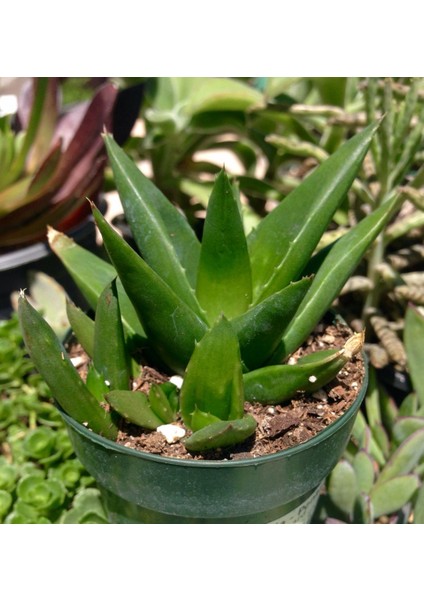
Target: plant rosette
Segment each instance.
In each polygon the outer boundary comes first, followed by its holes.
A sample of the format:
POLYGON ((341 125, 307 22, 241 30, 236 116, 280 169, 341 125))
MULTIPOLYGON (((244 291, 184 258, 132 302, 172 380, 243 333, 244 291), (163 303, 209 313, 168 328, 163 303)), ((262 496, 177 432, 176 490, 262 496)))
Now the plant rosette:
POLYGON ((285 522, 310 520, 320 485, 342 454, 366 387, 366 371, 361 356, 363 335, 350 335, 340 344, 315 345, 305 355, 297 354, 323 319, 351 273, 397 207, 397 198, 392 198, 331 245, 314 255, 314 250, 357 174, 378 124, 372 125, 349 141, 316 170, 248 235, 244 233, 238 191, 223 171, 218 175, 209 201, 201 243, 185 218, 136 167, 108 134, 104 139, 124 211, 140 253, 135 252, 93 207, 93 212, 111 263, 92 255, 61 233, 50 229, 49 242, 94 310, 94 320, 68 302, 68 317, 76 337, 90 359, 83 379, 78 372, 74 359, 22 293, 19 302, 19 317, 26 346, 36 366, 49 385, 66 421, 77 456, 100 485, 111 522, 285 522), (249 448, 261 435, 261 426, 252 407, 260 405, 269 416, 281 417, 283 408, 293 403, 299 395, 318 394, 355 365, 359 366, 360 376, 341 417, 309 439, 284 450, 234 460, 219 453, 249 448), (185 428, 182 444, 193 460, 139 451, 119 443, 123 430, 133 427, 155 433, 180 422, 185 428), (145 387, 138 383, 151 367, 168 376, 145 387), (180 391, 170 380, 175 374, 184 378, 180 391))

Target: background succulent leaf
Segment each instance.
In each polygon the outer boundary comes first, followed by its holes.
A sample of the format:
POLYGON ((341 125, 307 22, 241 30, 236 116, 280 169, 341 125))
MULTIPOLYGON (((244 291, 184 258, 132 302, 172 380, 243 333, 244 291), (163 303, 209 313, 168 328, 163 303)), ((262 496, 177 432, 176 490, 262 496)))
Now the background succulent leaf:
POLYGON ((391 456, 382 470, 377 480, 378 484, 383 483, 395 477, 409 473, 418 463, 424 454, 424 430, 420 429, 409 436, 395 451, 391 456))
POLYGON ((417 307, 409 306, 406 312, 405 321, 404 339, 407 355, 407 359, 411 378, 421 406, 424 407, 424 346, 423 342, 424 336, 424 316, 417 307))
POLYGON ((352 513, 356 496, 358 492, 358 485, 355 470, 347 460, 341 459, 331 473, 328 485, 328 492, 332 501, 344 514, 349 515, 352 513))
POLYGON ((401 509, 411 498, 420 485, 420 481, 418 477, 414 475, 399 475, 391 479, 380 482, 373 487, 370 494, 370 498, 373 506, 374 518, 393 513, 401 509))

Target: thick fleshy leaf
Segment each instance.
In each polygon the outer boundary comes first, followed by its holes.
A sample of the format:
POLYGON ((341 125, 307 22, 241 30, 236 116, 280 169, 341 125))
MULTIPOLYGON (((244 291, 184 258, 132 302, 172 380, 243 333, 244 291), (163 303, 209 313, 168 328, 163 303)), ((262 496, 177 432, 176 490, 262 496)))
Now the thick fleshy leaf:
POLYGON ((406 313, 405 323, 404 338, 408 364, 413 385, 419 399, 420 405, 424 408, 424 346, 423 342, 424 338, 424 315, 417 307, 409 306, 406 313))
POLYGON ((230 446, 243 442, 253 434, 257 425, 255 418, 249 414, 245 414, 242 418, 212 423, 192 434, 184 443, 187 450, 195 452, 198 451, 203 451, 230 446))
POLYGON ((106 399, 114 409, 128 421, 145 428, 153 430, 165 423, 155 414, 151 407, 147 397, 143 392, 139 391, 114 390, 105 395, 106 399))
POLYGON ((423 429, 424 431, 424 417, 416 416, 409 416, 405 417, 399 417, 395 423, 393 429, 392 434, 395 441, 399 444, 403 442, 412 434, 416 431, 423 429))
POLYGON ((123 286, 134 307, 152 346, 162 360, 172 369, 179 373, 183 373, 196 344, 203 336, 207 329, 205 322, 186 304, 173 291, 125 241, 107 222, 98 209, 93 206, 93 213, 103 239, 106 249, 119 276, 123 286))
POLYGON ((380 483, 374 486, 371 491, 370 496, 374 512, 374 518, 393 513, 401 509, 411 498, 420 485, 420 479, 415 475, 402 475, 380 483))
POLYGON ((206 312, 212 324, 222 313, 229 319, 237 316, 245 312, 250 304, 252 295, 252 288, 250 262, 242 220, 236 196, 227 175, 222 171, 217 178, 208 205, 203 232, 196 293, 200 303, 206 312))
POLYGON ((197 409, 205 413, 209 413, 222 420, 239 419, 244 413, 244 400, 240 354, 237 337, 228 321, 223 316, 216 324, 203 338, 196 347, 187 368, 180 394, 181 414, 186 425, 192 428, 192 415, 197 409))
POLYGON ((284 199, 280 205, 264 218, 248 239, 252 266, 253 288, 255 302, 259 301, 286 286, 292 281, 297 279, 310 258, 323 233, 327 228, 333 215, 346 195, 361 165, 378 125, 372 124, 341 147, 321 165, 284 199))
POLYGON ((420 429, 409 436, 397 449, 392 455, 379 476, 377 482, 379 484, 387 481, 395 477, 409 473, 418 463, 424 454, 424 429, 420 429))
POLYGON ((246 400, 259 402, 263 404, 277 404, 291 399, 297 391, 302 390, 309 393, 317 390, 331 381, 345 364, 351 360, 352 356, 361 350, 363 345, 363 335, 355 334, 345 342, 344 348, 319 351, 310 354, 302 358, 295 364, 274 365, 260 368, 243 375, 243 381, 246 400))
MULTIPOLYGON (((109 263, 89 251, 64 234, 49 227, 48 240, 51 248, 61 261, 73 279, 90 306, 95 310, 99 297, 103 290, 117 275, 115 268, 109 263)), ((125 326, 130 335, 136 335, 143 339, 145 334, 134 308, 119 280, 117 286, 122 319, 125 326)))
POLYGON ((106 286, 99 298, 96 309, 95 317, 93 362, 96 370, 100 373, 111 390, 118 389, 124 390, 129 388, 130 376, 130 361, 125 342, 124 333, 122 324, 116 285, 116 281, 114 280, 106 286))
POLYGON ((349 516, 352 513, 356 496, 359 490, 357 479, 354 468, 352 466, 346 459, 341 459, 331 473, 328 485, 328 492, 332 502, 344 513, 349 516))
POLYGON ((193 289, 199 256, 200 244, 184 215, 173 206, 147 177, 145 177, 135 164, 115 142, 111 136, 106 135, 105 142, 116 184, 124 211, 137 245, 144 259, 155 272, 196 312, 200 311, 193 289))
POLYGON ((68 299, 66 299, 66 310, 68 319, 72 329, 76 337, 89 357, 93 358, 94 350, 94 321, 84 312, 68 299))
POLYGON ((276 362, 287 356, 300 346, 330 307, 332 303, 362 258, 368 248, 389 220, 398 203, 398 198, 396 197, 384 204, 361 221, 333 244, 317 271, 310 287, 296 313, 286 330, 281 343, 274 356, 276 362))
POLYGON ((62 408, 72 417, 80 423, 87 423, 92 430, 111 439, 115 439, 117 432, 113 414, 105 410, 98 401, 89 391, 67 355, 66 351, 51 328, 38 312, 33 308, 25 297, 21 295, 18 308, 19 319, 26 347, 37 369, 49 386, 53 395, 62 408))
POLYGON ((371 456, 365 450, 361 449, 355 456, 352 463, 356 476, 358 491, 367 494, 369 494, 374 482, 376 471, 375 464, 371 456))
POLYGON ((230 321, 237 335, 239 340, 242 361, 249 370, 255 369, 265 364, 278 345, 286 327, 295 313, 311 283, 312 278, 305 278, 300 281, 290 285, 266 299, 243 314, 230 321))

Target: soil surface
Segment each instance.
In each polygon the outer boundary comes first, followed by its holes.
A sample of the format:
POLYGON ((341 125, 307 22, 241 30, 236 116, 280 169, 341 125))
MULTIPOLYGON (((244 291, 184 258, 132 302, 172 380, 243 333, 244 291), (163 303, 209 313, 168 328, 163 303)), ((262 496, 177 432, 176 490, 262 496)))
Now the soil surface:
MULTIPOLYGON (((163 435, 156 431, 149 431, 122 420, 117 442, 122 445, 133 449, 168 457, 196 460, 235 460, 262 456, 292 447, 310 439, 340 417, 355 400, 360 390, 364 375, 364 366, 360 352, 349 361, 331 383, 309 396, 300 392, 288 402, 283 405, 265 406, 258 403, 245 403, 245 410, 253 415, 258 423, 255 433, 246 441, 229 449, 222 449, 200 453, 191 453, 186 450, 182 441, 168 443, 163 435)), ((300 349, 292 355, 293 360, 311 352, 328 348, 340 348, 352 334, 352 330, 344 324, 320 324, 315 331, 300 349)), ((168 377, 149 367, 143 367, 143 377, 133 383, 133 389, 148 390, 151 383, 167 381, 168 377)), ((84 378, 84 360, 76 350, 80 357, 81 374, 84 378)), ((184 427, 182 422, 175 423, 184 427)), ((187 436, 191 433, 188 429, 187 436)))

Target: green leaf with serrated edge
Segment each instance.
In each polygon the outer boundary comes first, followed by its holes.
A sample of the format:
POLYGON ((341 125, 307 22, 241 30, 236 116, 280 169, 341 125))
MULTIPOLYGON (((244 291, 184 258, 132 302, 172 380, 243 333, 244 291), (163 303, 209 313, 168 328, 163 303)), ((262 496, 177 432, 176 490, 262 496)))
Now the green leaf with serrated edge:
POLYGON ((392 455, 381 472, 376 483, 382 483, 394 478, 395 477, 409 473, 418 463, 424 454, 424 429, 421 429, 410 435, 396 450, 392 455))
POLYGON ((354 334, 346 343, 344 348, 331 351, 320 351, 312 354, 304 361, 299 361, 295 364, 275 365, 265 367, 243 374, 243 381, 246 400, 259 402, 265 404, 276 404, 291 399, 296 392, 300 390, 310 393, 319 389, 331 381, 343 367, 362 346, 362 340, 360 334, 354 334))
POLYGON ((114 279, 109 285, 108 283, 99 298, 96 309, 95 318, 93 363, 96 369, 104 378, 111 390, 118 389, 128 389, 130 381, 130 358, 127 351, 121 319, 121 314, 117 294, 116 282, 114 279))
POLYGON ((398 198, 396 197, 384 204, 360 222, 343 236, 337 240, 330 250, 316 273, 311 285, 295 315, 287 327, 281 343, 273 356, 273 362, 279 362, 300 346, 320 320, 329 308, 371 244, 389 220, 398 203, 398 198))
MULTIPOLYGON (((92 309, 96 309, 97 301, 106 285, 112 281, 117 275, 115 268, 109 263, 79 245, 66 235, 49 227, 48 234, 48 239, 50 247, 63 264, 92 309)), ((117 286, 122 318, 124 324, 130 335, 137 335, 142 339, 146 337, 134 308, 131 303, 119 280, 117 286)))
POLYGON ((222 423, 223 421, 211 413, 207 413, 202 411, 196 408, 191 414, 191 428, 193 432, 195 432, 214 423, 220 422, 222 423))
POLYGON ((242 418, 233 420, 213 423, 197 431, 185 440, 184 444, 187 450, 195 452, 198 451, 203 451, 230 446, 243 442, 253 434, 258 424, 252 415, 246 413, 242 418))
POLYGON ((374 519, 384 515, 388 515, 401 509, 411 498, 420 485, 420 481, 418 477, 414 475, 401 475, 377 484, 371 489, 370 497, 374 512, 374 519))
POLYGON ((288 195, 280 205, 264 218, 248 238, 252 269, 254 301, 257 302, 288 285, 291 281, 297 279, 310 258, 323 233, 327 228, 333 215, 346 195, 362 163, 378 124, 372 124, 341 147, 300 184, 297 188, 288 195))
POLYGON ((137 245, 144 259, 149 265, 187 305, 201 316, 201 311, 193 289, 197 268, 200 244, 186 219, 164 196, 148 178, 144 176, 135 164, 115 142, 111 136, 105 135, 105 142, 116 185, 126 217, 137 245))
POLYGON ((106 399, 114 409, 128 421, 147 429, 154 430, 165 423, 161 420, 152 409, 146 395, 142 391, 116 390, 106 394, 106 399))
POLYGON ((134 307, 152 346, 157 353, 167 365, 178 373, 183 373, 193 352, 196 341, 202 338, 207 329, 206 325, 195 312, 182 301, 171 289, 123 239, 107 222, 97 208, 93 207, 93 213, 103 239, 104 244, 114 266, 117 271, 123 286, 134 307))
POLYGON ((91 365, 90 365, 88 369, 86 380, 86 385, 91 394, 96 397, 99 402, 103 402, 105 394, 109 392, 110 390, 106 384, 103 376, 91 365))
POLYGON ((424 524, 424 484, 422 484, 417 495, 414 506, 413 513, 413 524, 424 524))
POLYGON ((368 495, 364 493, 361 493, 356 496, 353 509, 352 522, 354 524, 372 524, 374 520, 374 516, 372 503, 368 495))
POLYGON ((364 450, 360 450, 353 459, 352 465, 356 475, 358 491, 367 494, 369 493, 374 483, 376 472, 376 467, 371 455, 364 450))
POLYGON ((298 282, 291 284, 279 292, 274 294, 242 315, 231 320, 232 325, 238 337, 242 359, 249 369, 254 369, 263 365, 271 355, 277 346, 288 323, 291 319, 304 296, 311 283, 311 278, 305 278, 298 282))
POLYGON ((238 419, 242 417, 244 410, 244 398, 242 380, 242 372, 239 347, 237 338, 230 324, 225 317, 221 318, 196 346, 187 368, 180 394, 180 401, 181 413, 185 424, 191 428, 192 413, 197 409, 205 413, 210 413, 222 420, 238 419))
POLYGON ((423 342, 424 336, 424 315, 416 308, 410 305, 406 312, 404 334, 404 341, 407 354, 407 358, 410 374, 414 389, 418 396, 420 404, 424 408, 424 346, 423 342))
POLYGON ((71 301, 66 297, 66 312, 71 327, 77 339, 84 349, 88 356, 92 358, 94 353, 94 321, 71 301))
POLYGON ((165 393, 172 410, 175 413, 179 410, 179 389, 173 383, 169 382, 160 383, 160 387, 165 393))
POLYGON ((152 384, 148 394, 148 398, 151 408, 156 415, 165 423, 171 423, 176 417, 176 415, 172 408, 164 391, 160 385, 156 384, 152 384))
POLYGON ((347 515, 351 514, 353 509, 355 498, 358 492, 358 486, 355 472, 351 464, 344 459, 341 459, 330 474, 328 485, 328 493, 332 501, 341 511, 347 515))
POLYGON ((416 431, 423 429, 424 431, 424 417, 414 416, 410 416, 408 417, 399 417, 394 425, 392 435, 397 444, 401 444, 403 442, 412 434, 416 431))
POLYGON ((29 303, 23 295, 19 298, 18 311, 20 324, 26 347, 37 369, 47 383, 53 395, 61 407, 72 417, 80 423, 87 423, 92 430, 110 439, 116 439, 117 430, 112 414, 106 411, 92 394, 88 390, 69 358, 64 348, 51 328, 36 310, 29 303))
POLYGON ((227 318, 233 318, 246 311, 251 302, 252 288, 250 262, 241 216, 236 197, 227 175, 222 171, 216 179, 208 205, 203 232, 196 291, 200 303, 208 316, 210 323, 214 323, 222 312, 227 318))

